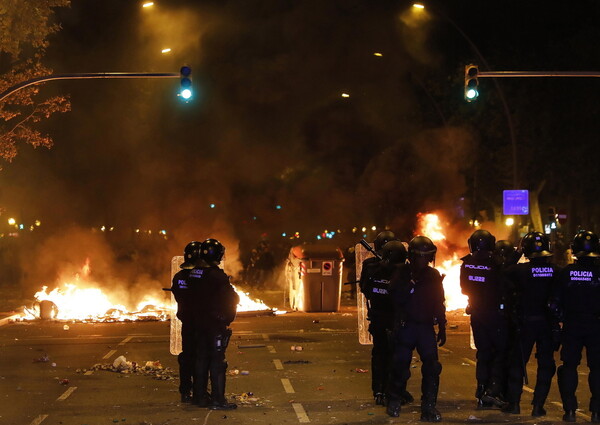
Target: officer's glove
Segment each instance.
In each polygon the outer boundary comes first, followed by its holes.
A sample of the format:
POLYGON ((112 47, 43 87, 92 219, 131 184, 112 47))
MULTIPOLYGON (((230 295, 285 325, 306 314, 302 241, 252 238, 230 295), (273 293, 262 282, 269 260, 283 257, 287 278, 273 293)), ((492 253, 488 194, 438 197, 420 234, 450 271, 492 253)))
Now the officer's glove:
POLYGON ((440 347, 444 345, 446 342, 446 330, 445 326, 440 325, 439 328, 436 340, 437 340, 437 342, 440 347))

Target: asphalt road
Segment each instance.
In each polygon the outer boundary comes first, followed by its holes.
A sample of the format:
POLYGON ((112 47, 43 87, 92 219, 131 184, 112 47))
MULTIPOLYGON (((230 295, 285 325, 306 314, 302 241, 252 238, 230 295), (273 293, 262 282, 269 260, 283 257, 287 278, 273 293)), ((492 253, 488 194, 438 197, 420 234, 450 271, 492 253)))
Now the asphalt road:
MULTIPOLYGON (((239 317, 233 325, 234 333, 227 355, 230 373, 240 372, 228 377, 227 392, 230 398, 237 397, 239 409, 227 412, 213 411, 179 403, 178 379, 156 380, 154 374, 127 374, 91 369, 95 364, 111 364, 120 355, 143 366, 148 361, 159 361, 167 370, 161 374, 169 379, 177 374, 177 359, 169 353, 169 322, 147 322, 96 324, 68 323, 69 329, 64 331, 64 323, 50 322, 11 323, 0 327, 0 424, 20 425, 57 424, 73 425, 134 424, 286 424, 305 423, 330 424, 379 424, 419 422, 419 401, 404 407, 399 418, 389 418, 382 407, 374 406, 370 389, 370 346, 359 345, 356 330, 356 308, 345 306, 339 313, 297 313, 265 317, 239 317), (292 346, 302 346, 302 351, 291 351, 292 346)), ((475 411, 474 351, 469 348, 468 318, 451 314, 447 345, 439 351, 443 368, 438 406, 446 423, 512 423, 545 424, 560 422, 562 414, 555 380, 547 405, 548 416, 541 419, 530 418, 531 390, 526 387, 521 404, 522 416, 508 415, 497 411, 475 411)), ((589 401, 586 360, 580 368, 579 398, 581 407, 586 408, 589 401)), ((420 394, 420 363, 414 361, 408 390, 419 400, 420 394)), ((578 422, 589 422, 589 412, 581 411, 578 422)))

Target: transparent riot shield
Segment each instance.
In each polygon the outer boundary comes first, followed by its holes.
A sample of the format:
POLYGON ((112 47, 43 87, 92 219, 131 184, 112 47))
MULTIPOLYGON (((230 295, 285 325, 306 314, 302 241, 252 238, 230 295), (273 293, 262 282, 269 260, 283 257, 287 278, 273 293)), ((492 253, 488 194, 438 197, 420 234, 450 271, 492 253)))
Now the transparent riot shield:
MULTIPOLYGON (((373 343, 371 335, 368 330, 369 324, 367 317, 367 308, 366 299, 360 290, 357 290, 357 309, 358 333, 359 343, 363 345, 368 345, 373 343)), ((356 275, 358 280, 361 275, 363 261, 368 258, 374 256, 359 243, 355 247, 356 269, 356 275)))
MULTIPOLYGON (((176 317, 177 305, 173 293, 171 292, 170 333, 170 353, 173 355, 178 355, 182 351, 181 328, 181 321, 176 317)), ((183 256, 174 256, 171 261, 171 282, 174 275, 180 270, 179 265, 183 263, 184 259, 183 256)), ((171 287, 171 283, 169 283, 169 287, 171 287)))

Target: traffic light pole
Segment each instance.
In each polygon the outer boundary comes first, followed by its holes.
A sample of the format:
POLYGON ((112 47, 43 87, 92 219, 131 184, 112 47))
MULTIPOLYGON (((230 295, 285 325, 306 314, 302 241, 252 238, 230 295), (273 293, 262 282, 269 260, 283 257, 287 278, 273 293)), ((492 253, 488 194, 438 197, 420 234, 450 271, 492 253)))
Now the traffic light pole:
POLYGON ((139 73, 117 72, 106 72, 104 73, 79 73, 57 74, 39 77, 24 81, 9 88, 0 93, 0 102, 13 93, 28 86, 39 84, 47 81, 58 80, 91 79, 124 79, 147 78, 180 78, 180 73, 139 73))
POLYGON ((478 77, 498 78, 507 77, 600 77, 600 72, 592 71, 565 72, 561 71, 508 71, 484 72, 486 71, 477 73, 478 77))

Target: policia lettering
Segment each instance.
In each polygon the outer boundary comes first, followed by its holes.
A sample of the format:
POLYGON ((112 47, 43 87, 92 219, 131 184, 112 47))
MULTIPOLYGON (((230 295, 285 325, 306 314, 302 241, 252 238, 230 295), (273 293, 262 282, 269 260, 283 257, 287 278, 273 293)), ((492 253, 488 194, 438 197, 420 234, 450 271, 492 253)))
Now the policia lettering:
POLYGON ((182 344, 183 350, 180 356, 180 374, 181 382, 180 389, 182 402, 191 402, 199 406, 219 410, 236 409, 236 405, 227 401, 225 397, 225 387, 227 363, 225 359, 225 353, 232 331, 227 327, 235 318, 239 297, 229 282, 229 277, 218 267, 226 250, 221 243, 214 239, 208 239, 200 244, 196 242, 188 244, 184 253, 186 260, 182 265, 183 270, 174 276, 172 289, 178 304, 178 316, 182 322, 182 344), (207 390, 209 379, 211 388, 210 395, 207 390), (189 379, 191 365, 193 378, 189 379), (188 247, 190 251, 198 251, 187 255, 188 247), (181 286, 182 277, 186 284, 181 286))

